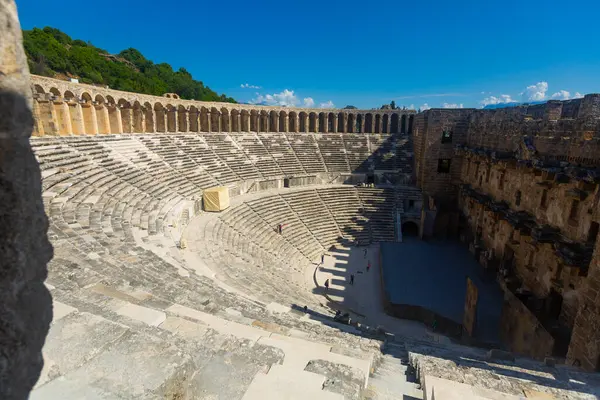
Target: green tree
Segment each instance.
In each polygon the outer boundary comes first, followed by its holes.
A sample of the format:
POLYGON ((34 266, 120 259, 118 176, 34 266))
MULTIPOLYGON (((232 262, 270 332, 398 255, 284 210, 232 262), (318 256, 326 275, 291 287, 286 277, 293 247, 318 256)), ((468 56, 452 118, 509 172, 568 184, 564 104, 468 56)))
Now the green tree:
POLYGON ((133 48, 127 48, 114 56, 88 42, 78 39, 74 40, 66 34, 55 28, 46 27, 42 29, 36 28, 23 32, 24 45, 31 71, 36 74, 53 77, 57 74, 64 74, 78 78, 83 82, 109 85, 113 89, 156 95, 167 93, 177 93, 181 98, 211 101, 222 101, 236 103, 234 99, 223 94, 220 95, 204 85, 202 81, 194 80, 191 73, 182 67, 176 71, 167 63, 155 64, 144 57, 142 53, 133 48))

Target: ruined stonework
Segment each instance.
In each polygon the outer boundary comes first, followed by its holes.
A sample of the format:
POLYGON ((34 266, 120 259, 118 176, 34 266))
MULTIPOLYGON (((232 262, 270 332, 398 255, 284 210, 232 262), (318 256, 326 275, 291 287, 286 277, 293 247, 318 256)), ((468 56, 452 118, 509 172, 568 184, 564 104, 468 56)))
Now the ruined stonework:
POLYGON ((426 194, 451 208, 445 216, 448 225, 448 215, 459 215, 456 228, 462 241, 467 244, 484 269, 484 273, 497 280, 505 292, 505 304, 502 319, 502 337, 509 348, 516 352, 539 358, 550 355, 566 359, 569 364, 579 365, 589 370, 597 368, 600 349, 598 345, 597 313, 596 248, 600 217, 598 210, 600 147, 599 95, 592 94, 580 99, 494 110, 429 110, 416 116, 414 136, 418 183, 426 194), (451 160, 448 171, 437 169, 441 159, 451 160))
POLYGON ((28 67, 22 46, 22 37, 15 4, 12 0, 0 0, 0 244, 0 327, 0 399, 25 399, 39 377, 43 365, 41 351, 52 316, 51 297, 43 282, 47 274, 46 265, 52 256, 52 248, 46 236, 47 222, 41 199, 40 171, 29 144, 29 138, 32 132, 33 120, 27 98, 30 94, 28 67))

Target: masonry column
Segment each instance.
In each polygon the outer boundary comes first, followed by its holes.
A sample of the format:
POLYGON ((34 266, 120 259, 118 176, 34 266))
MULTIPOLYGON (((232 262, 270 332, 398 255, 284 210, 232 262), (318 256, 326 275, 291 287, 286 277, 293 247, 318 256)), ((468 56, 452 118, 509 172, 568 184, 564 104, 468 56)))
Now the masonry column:
POLYGON ((41 114, 39 102, 36 98, 33 101, 33 108, 34 124, 33 129, 32 136, 37 136, 39 137, 44 136, 44 128, 42 120, 42 112, 41 114))
MULTIPOLYGON (((347 131, 347 115, 346 113, 342 113, 341 118, 342 116, 341 123, 341 132, 339 133, 346 133, 347 131)), ((339 114, 338 117, 339 119, 339 114)))
POLYGON ((360 128, 360 132, 364 134, 365 132, 365 120, 366 118, 364 114, 363 114, 361 118, 360 128))
POLYGON ((212 131, 212 117, 211 112, 209 109, 207 112, 207 133, 211 133, 212 131))
POLYGON ((98 123, 95 106, 91 103, 86 103, 86 105, 81 107, 84 113, 84 117, 85 133, 89 135, 98 135, 98 123))
POLYGON ((98 104, 96 110, 96 114, 98 125, 98 134, 108 134, 110 131, 109 119, 108 110, 104 104, 98 104))
MULTIPOLYGON (((310 114, 306 113, 304 115, 304 131, 303 129, 302 133, 308 133, 309 129, 309 115, 310 114)), ((302 117, 303 116, 299 117, 302 118, 302 117)))
POLYGON ((83 111, 80 103, 75 102, 69 104, 70 113, 72 125, 72 130, 73 134, 77 135, 81 135, 85 133, 85 129, 83 111))
POLYGON ((110 122, 111 122, 111 133, 116 134, 122 134, 123 132, 123 126, 122 122, 121 111, 119 107, 115 105, 113 105, 113 111, 112 109, 113 117, 110 122))
POLYGON ((129 107, 124 105, 121 109, 122 131, 124 133, 133 133, 133 120, 132 109, 129 107))
MULTIPOLYGON (((284 128, 283 132, 288 133, 289 131, 289 116, 287 113, 284 119, 284 128)), ((282 116, 279 116, 279 120, 281 117, 282 116)))
POLYGON ((333 118, 333 131, 334 133, 338 133, 338 114, 336 113, 333 118))
POLYGON ((57 109, 57 113, 59 120, 59 134, 62 136, 70 135, 72 132, 72 127, 68 103, 62 99, 59 103, 55 103, 57 109))

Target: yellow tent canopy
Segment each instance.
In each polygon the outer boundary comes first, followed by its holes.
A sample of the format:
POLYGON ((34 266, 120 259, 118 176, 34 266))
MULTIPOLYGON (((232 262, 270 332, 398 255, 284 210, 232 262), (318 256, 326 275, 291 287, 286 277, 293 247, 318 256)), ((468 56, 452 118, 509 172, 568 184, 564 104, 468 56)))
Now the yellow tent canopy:
POLYGON ((204 211, 217 212, 227 209, 230 205, 228 188, 223 186, 215 187, 204 190, 203 195, 204 211))

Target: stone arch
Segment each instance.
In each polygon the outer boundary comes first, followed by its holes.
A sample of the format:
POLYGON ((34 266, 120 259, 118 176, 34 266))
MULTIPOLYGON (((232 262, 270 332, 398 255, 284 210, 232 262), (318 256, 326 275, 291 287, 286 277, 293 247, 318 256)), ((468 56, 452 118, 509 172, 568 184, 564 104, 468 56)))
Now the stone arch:
POLYGON ((401 118, 400 131, 400 133, 406 133, 406 114, 403 114, 401 118))
POLYGON ((259 111, 255 110, 251 110, 250 115, 250 131, 257 132, 259 132, 260 119, 260 115, 259 111))
POLYGON ((135 101, 132 108, 132 131, 135 133, 142 133, 144 130, 144 119, 143 110, 141 105, 139 101, 135 101))
POLYGON ((329 113, 327 117, 327 132, 331 133, 335 132, 335 117, 334 113, 329 113))
POLYGON ((346 132, 351 133, 355 133, 356 123, 355 115, 353 114, 348 114, 346 128, 346 132))
POLYGON ((389 126, 389 116, 388 114, 384 114, 382 118, 381 132, 384 133, 390 133, 389 126))
POLYGON ((323 133, 327 132, 327 114, 323 112, 320 112, 318 116, 318 128, 317 132, 321 132, 323 133))
POLYGON ((54 96, 58 98, 61 98, 62 96, 60 92, 57 88, 53 87, 51 87, 49 92, 54 96))
POLYGON ((268 132, 269 130, 269 115, 266 110, 262 110, 261 112, 260 110, 259 127, 259 132, 268 132))
POLYGON ((306 133, 307 131, 307 116, 306 112, 300 112, 299 117, 299 131, 303 133, 306 133))
POLYGON ((286 112, 284 111, 280 111, 279 114, 279 132, 287 132, 286 124, 287 122, 288 116, 286 112))
POLYGON ((189 125, 189 131, 194 132, 199 132, 199 111, 197 107, 193 105, 189 107, 188 115, 189 125))
POLYGON ((292 133, 298 132, 298 117, 296 112, 292 111, 289 114, 288 132, 294 132, 292 133))
POLYGON ((212 107, 210 111, 210 124, 211 132, 217 132, 217 133, 221 131, 220 122, 221 117, 219 111, 216 107, 212 107))
POLYGON ((358 133, 364 133, 363 130, 363 116, 362 114, 358 114, 356 118, 356 125, 355 132, 358 133))
POLYGON ((37 84, 33 86, 32 91, 34 97, 41 97, 46 94, 46 93, 42 86, 37 84))
POLYGON ((183 105, 179 105, 177 108, 177 125, 178 129, 176 129, 180 132, 187 132, 189 131, 188 122, 188 110, 183 105))
POLYGON ((365 116, 365 123, 364 132, 367 133, 373 133, 373 127, 374 129, 373 122, 373 114, 369 113, 368 112, 365 116))
POLYGON ((156 121, 153 107, 152 106, 149 102, 145 102, 147 103, 144 103, 143 110, 145 122, 145 132, 148 133, 152 133, 156 132, 155 121, 156 121))
POLYGON ((278 131, 279 123, 278 113, 276 111, 272 110, 269 114, 269 132, 276 132, 278 131))
POLYGON ((409 117, 408 128, 408 133, 411 134, 412 134, 414 121, 414 115, 410 115, 409 117))
POLYGON ((317 133, 317 115, 315 112, 311 112, 309 115, 309 132, 317 133))
POLYGON ((398 129, 399 117, 397 113, 393 113, 391 116, 390 129, 390 133, 398 133, 398 129))
POLYGON ((103 96, 99 94, 97 94, 94 99, 94 101, 98 104, 104 104, 105 102, 105 100, 103 96))
POLYGON ((230 118, 231 122, 231 132, 239 133, 241 131, 240 126, 240 111, 236 109, 232 109, 234 110, 231 110, 230 118))
POLYGON ((205 107, 201 107, 200 112, 200 127, 201 132, 209 132, 211 131, 210 126, 210 115, 209 110, 205 107))
POLYGON ((417 224, 413 221, 407 221, 403 223, 401 227, 403 237, 404 236, 408 236, 415 237, 419 235, 419 228, 417 224))
POLYGON ((220 130, 222 132, 230 132, 230 114, 228 109, 224 107, 222 107, 220 111, 221 118, 220 119, 221 123, 220 130))
POLYGON ((154 107, 154 111, 156 118, 156 132, 161 132, 159 133, 165 132, 167 131, 166 116, 166 111, 164 106, 160 103, 155 103, 154 107))
POLYGON ((77 99, 75 95, 74 95, 72 91, 68 90, 63 94, 63 99, 67 101, 76 101, 77 99))

